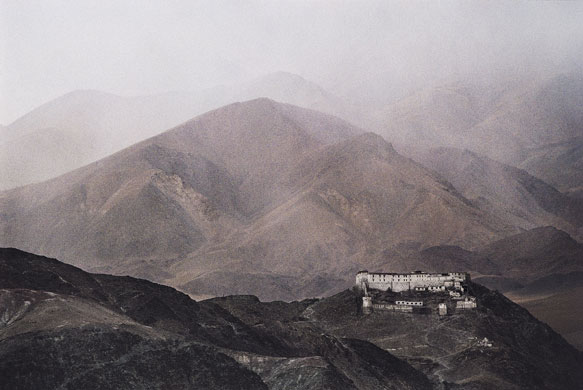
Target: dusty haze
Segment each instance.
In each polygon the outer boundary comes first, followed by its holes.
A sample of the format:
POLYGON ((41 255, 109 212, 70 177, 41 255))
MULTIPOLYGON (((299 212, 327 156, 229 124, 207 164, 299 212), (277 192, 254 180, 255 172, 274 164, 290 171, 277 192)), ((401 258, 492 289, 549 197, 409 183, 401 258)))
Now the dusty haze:
POLYGON ((0 314, 0 376, 9 388, 105 388, 128 381, 138 388, 369 389, 386 388, 583 389, 583 310, 583 234, 583 1, 380 1, 0 0, 0 314), (401 299, 423 300, 410 315, 394 311, 363 316, 362 293, 354 291, 354 275, 363 268, 373 272, 468 272, 472 279, 463 284, 464 297, 452 291, 368 292, 376 304, 401 299), (459 308, 455 298, 475 300, 472 311, 459 308))
MULTIPOLYGON (((504 269, 480 260, 485 247, 509 239, 523 249, 542 241, 551 268, 535 259, 521 264, 520 272, 560 280, 578 280, 583 221, 583 4, 579 2, 207 1, 0 1, 0 244, 52 256, 94 271, 140 276, 172 285, 194 294, 253 293, 267 299, 288 299, 329 294, 351 283, 354 270, 367 268, 410 270, 415 260, 423 270, 443 256, 442 268, 462 267, 499 286, 524 286, 536 280, 504 279, 504 269)), ((577 327, 572 340, 583 340, 577 327)))
POLYGON ((362 105, 385 104, 421 86, 463 76, 495 77, 564 71, 582 71, 579 53, 583 52, 583 2, 497 2, 279 1, 275 2, 259 1, 19 1, 1 0, 0 5, 0 47, 2 59, 0 73, 0 123, 7 125, 40 104, 76 89, 95 89, 123 95, 145 95, 177 90, 197 91, 214 85, 245 81, 267 73, 283 70, 298 74, 321 85, 332 93, 362 105))

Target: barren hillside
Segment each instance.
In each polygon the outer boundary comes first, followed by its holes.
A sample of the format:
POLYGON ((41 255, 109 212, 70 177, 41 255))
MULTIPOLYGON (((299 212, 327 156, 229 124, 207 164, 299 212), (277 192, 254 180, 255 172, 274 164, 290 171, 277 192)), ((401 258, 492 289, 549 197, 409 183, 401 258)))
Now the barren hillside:
POLYGON ((472 249, 518 230, 474 206, 442 178, 411 160, 401 156, 381 137, 371 134, 356 135, 362 131, 334 117, 265 99, 230 105, 203 115, 163 134, 135 145, 110 157, 48 182, 1 193, 0 206, 5 217, 2 221, 2 244, 60 257, 84 268, 124 274, 132 274, 170 283, 194 294, 221 294, 227 292, 256 293, 263 297, 291 299, 301 296, 322 294, 345 286, 352 271, 380 256, 386 248, 402 245, 415 249, 450 243, 472 249))
POLYGON ((491 158, 523 169, 563 191, 580 187, 582 160, 581 146, 583 142, 583 88, 581 75, 576 74, 563 74, 552 77, 497 81, 484 84, 460 81, 426 89, 410 96, 389 107, 380 115, 379 126, 380 133, 400 144, 429 147, 444 146, 466 148, 491 158))
POLYGON ((315 84, 297 75, 283 72, 277 72, 243 83, 215 87, 195 92, 174 92, 150 96, 124 97, 93 90, 74 91, 40 106, 9 125, 0 129, 0 190, 7 189, 49 179, 83 166, 164 131, 209 110, 231 103, 265 97, 345 117, 354 118, 355 114, 339 100, 315 84))

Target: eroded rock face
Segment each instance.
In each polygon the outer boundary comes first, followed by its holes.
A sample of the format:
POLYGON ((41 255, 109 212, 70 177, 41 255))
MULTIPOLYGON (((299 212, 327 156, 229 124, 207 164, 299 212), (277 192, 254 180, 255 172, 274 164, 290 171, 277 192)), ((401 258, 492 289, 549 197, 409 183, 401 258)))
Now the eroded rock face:
POLYGON ((9 290, 0 290, 0 329, 11 325, 25 314, 29 309, 32 302, 21 297, 9 290))

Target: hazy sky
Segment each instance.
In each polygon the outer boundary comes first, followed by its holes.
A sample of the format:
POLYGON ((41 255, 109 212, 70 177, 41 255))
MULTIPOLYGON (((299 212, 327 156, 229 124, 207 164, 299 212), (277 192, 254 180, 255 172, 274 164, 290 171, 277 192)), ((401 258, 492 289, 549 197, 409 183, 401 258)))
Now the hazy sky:
POLYGON ((340 95, 364 96, 390 90, 392 86, 415 85, 460 74, 510 69, 527 72, 533 68, 551 70, 578 66, 583 48, 583 2, 489 2, 282 1, 76 0, 61 1, 57 0, 0 0, 0 123, 7 124, 36 106, 75 89, 97 89, 127 95, 156 93, 171 90, 195 90, 217 84, 240 81, 266 73, 281 70, 297 73, 340 95))

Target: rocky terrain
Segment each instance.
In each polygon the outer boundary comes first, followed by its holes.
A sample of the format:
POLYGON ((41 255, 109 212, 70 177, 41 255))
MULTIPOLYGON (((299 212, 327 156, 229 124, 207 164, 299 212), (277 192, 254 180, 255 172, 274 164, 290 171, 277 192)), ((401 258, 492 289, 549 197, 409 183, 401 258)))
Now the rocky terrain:
POLYGON ((0 370, 3 388, 19 389, 54 388, 111 388, 112 384, 121 388, 282 389, 441 389, 446 388, 555 389, 577 389, 583 382, 578 369, 583 356, 548 327, 502 296, 477 285, 472 285, 472 293, 478 297, 479 309, 450 316, 375 313, 365 316, 360 312, 360 293, 348 290, 328 298, 290 302, 262 302, 252 296, 231 296, 198 302, 171 288, 138 279, 89 273, 57 261, 12 249, 0 249, 0 370), (482 347, 476 341, 484 337, 492 341, 492 347, 482 347))

